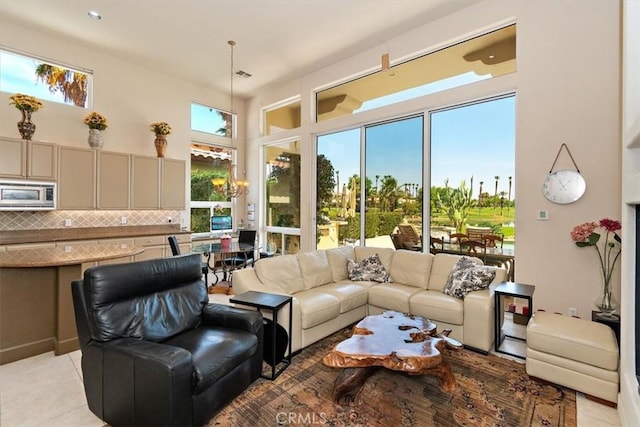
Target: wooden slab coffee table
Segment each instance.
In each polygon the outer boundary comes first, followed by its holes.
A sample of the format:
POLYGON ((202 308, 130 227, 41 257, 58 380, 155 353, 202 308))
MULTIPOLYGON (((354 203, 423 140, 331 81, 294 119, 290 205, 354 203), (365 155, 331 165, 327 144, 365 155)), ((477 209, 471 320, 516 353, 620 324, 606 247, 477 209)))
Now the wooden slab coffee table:
POLYGON ((378 366, 415 375, 427 374, 439 378, 442 390, 451 391, 457 386, 449 364, 443 359, 442 352, 444 347, 458 349, 463 346, 460 342, 448 337, 451 329, 436 334, 436 325, 429 320, 418 316, 391 311, 387 311, 382 314, 366 317, 355 326, 352 337, 336 345, 323 359, 324 364, 331 367, 344 368, 334 383, 333 400, 339 404, 347 404, 354 401, 359 391, 368 377, 374 373, 378 366))

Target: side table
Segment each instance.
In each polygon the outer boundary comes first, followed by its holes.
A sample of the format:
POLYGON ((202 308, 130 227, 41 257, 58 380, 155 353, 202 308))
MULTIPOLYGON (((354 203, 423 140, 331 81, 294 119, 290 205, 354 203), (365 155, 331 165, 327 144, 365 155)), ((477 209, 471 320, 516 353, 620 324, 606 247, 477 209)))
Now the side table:
POLYGON ((292 296, 250 291, 231 297, 229 302, 254 307, 259 311, 260 309, 270 310, 272 314, 272 318, 274 326, 272 329, 272 356, 271 360, 275 362, 271 366, 271 376, 261 374, 262 377, 271 380, 275 379, 291 364, 292 354, 291 350, 292 346, 291 328, 292 320, 292 296), (276 373, 276 367, 278 364, 276 361, 276 328, 278 315, 278 311, 287 304, 289 305, 289 321, 288 340, 288 354, 279 362, 284 364, 276 373))
MULTIPOLYGON (((499 349, 505 338, 511 338, 519 340, 526 341, 526 337, 521 337, 504 334, 502 330, 504 314, 504 307, 503 300, 505 296, 527 299, 527 305, 523 307, 521 315, 528 321, 533 312, 533 294, 535 290, 535 286, 510 282, 502 282, 494 289, 495 307, 495 351, 521 358, 526 358, 525 354, 519 354, 499 349)), ((513 312, 514 316, 520 314, 513 312)))
POLYGON ((620 343, 620 317, 614 314, 610 316, 601 314, 601 312, 593 310, 591 320, 600 323, 604 324, 612 328, 616 337, 619 347, 620 343))

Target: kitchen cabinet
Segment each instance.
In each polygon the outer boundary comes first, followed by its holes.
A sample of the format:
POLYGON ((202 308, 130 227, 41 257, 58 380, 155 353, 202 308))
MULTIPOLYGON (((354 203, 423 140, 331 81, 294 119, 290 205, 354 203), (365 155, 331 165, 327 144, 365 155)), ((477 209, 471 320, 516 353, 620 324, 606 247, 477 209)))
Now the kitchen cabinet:
POLYGON ((79 148, 75 147, 58 146, 58 209, 80 209, 85 210, 94 209, 96 205, 96 151, 92 149, 79 148))
POLYGON ((57 153, 56 144, 36 141, 29 141, 18 139, 4 137, 0 139, 0 177, 14 179, 30 179, 51 181, 56 179, 57 157, 57 153))
POLYGON ((155 157, 132 155, 131 180, 131 209, 160 209, 160 159, 155 157))
POLYGON ((171 254, 166 235, 159 235, 155 236, 147 236, 134 238, 134 246, 141 246, 145 248, 144 252, 141 253, 134 256, 134 261, 139 261, 158 258, 162 258, 166 256, 170 256, 171 254))
POLYGON ((120 153, 99 151, 97 157, 97 209, 109 209, 124 210, 129 209, 130 197, 130 175, 131 155, 124 153, 120 153))
POLYGON ((185 190, 186 162, 182 160, 172 159, 162 159, 162 179, 161 184, 162 194, 161 205, 162 209, 185 209, 185 199, 186 195, 185 190))

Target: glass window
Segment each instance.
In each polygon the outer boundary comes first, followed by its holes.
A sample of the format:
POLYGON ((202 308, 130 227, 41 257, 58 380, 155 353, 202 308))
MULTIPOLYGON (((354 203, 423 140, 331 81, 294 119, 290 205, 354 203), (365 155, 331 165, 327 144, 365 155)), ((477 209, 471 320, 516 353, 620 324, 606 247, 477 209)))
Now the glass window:
POLYGON ((395 231, 398 224, 411 224, 421 231, 422 225, 423 127, 423 116, 409 118, 367 126, 362 129, 356 129, 319 136, 317 140, 317 249, 324 249, 349 244, 361 245, 364 241, 368 246, 393 247, 389 235, 395 231), (362 155, 364 155, 364 173, 360 171, 362 155), (366 177, 363 184, 362 175, 366 177), (360 137, 364 132, 364 140, 360 137))
POLYGON ((92 79, 92 72, 44 61, 40 59, 0 49, 0 86, 3 92, 27 94, 43 100, 73 105, 84 108, 88 108, 92 79))
POLYGON ((296 101, 291 102, 272 108, 267 108, 264 115, 265 119, 265 129, 264 134, 269 135, 274 134, 286 130, 298 128, 301 124, 301 103, 299 99, 296 101))
POLYGON ((474 82, 516 72, 516 26, 512 25, 434 52, 406 62, 395 65, 387 70, 376 72, 352 81, 316 93, 316 117, 318 122, 359 112, 395 103, 474 82))
POLYGON ((266 195, 266 210, 265 215, 267 227, 300 228, 300 142, 296 140, 288 142, 283 142, 264 147, 266 195))
POLYGON ((467 233, 475 227, 503 237, 502 247, 515 247, 515 195, 514 191, 515 159, 515 95, 510 95, 436 111, 430 113, 431 133, 431 235, 448 241, 450 233, 467 233))
POLYGON ((193 233, 207 233, 211 231, 229 231, 233 229, 232 214, 233 204, 231 198, 222 194, 212 183, 212 179, 221 179, 225 181, 229 179, 234 152, 231 148, 221 147, 197 143, 191 143, 191 229, 193 233))
POLYGON ((191 103, 191 129, 197 131, 226 137, 231 138, 233 134, 233 128, 235 120, 235 116, 227 112, 208 106, 196 103, 191 103))

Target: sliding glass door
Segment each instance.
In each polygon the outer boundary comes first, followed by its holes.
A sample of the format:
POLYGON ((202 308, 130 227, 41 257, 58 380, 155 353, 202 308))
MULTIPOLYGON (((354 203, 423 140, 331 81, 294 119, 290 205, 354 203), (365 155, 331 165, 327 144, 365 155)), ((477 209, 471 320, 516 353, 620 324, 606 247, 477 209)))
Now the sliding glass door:
POLYGON ((422 115, 319 136, 317 140, 317 249, 324 249, 349 244, 382 247, 394 247, 390 237, 399 224, 411 224, 421 235, 422 223, 423 142, 424 128, 422 115))

